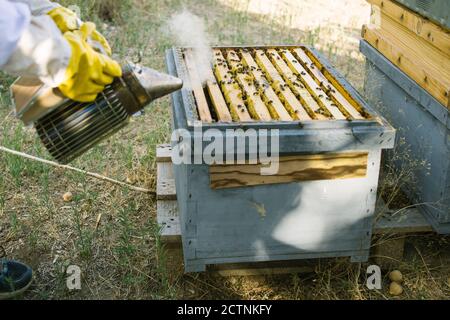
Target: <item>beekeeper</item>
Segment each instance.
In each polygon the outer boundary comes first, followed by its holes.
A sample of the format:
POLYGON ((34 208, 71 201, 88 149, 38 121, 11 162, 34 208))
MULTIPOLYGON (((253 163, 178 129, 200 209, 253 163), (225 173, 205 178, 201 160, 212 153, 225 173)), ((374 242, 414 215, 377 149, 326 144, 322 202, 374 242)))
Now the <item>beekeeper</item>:
POLYGON ((44 83, 53 87, 58 87, 63 94, 73 100, 84 102, 93 101, 106 85, 112 83, 114 77, 122 76, 120 65, 111 58, 111 49, 104 37, 97 32, 94 23, 82 23, 75 13, 55 3, 45 0, 0 0, 0 70, 16 76, 24 76, 37 77, 44 83))
MULTIPOLYGON (((111 59, 111 49, 104 37, 97 32, 94 24, 81 22, 74 12, 46 0, 0 0, 0 69, 12 75, 37 77, 44 83, 53 87, 58 87, 64 95, 76 101, 85 102, 93 101, 106 85, 112 83, 114 77, 121 76, 121 69, 118 63, 111 59)), ((4 259, 0 259, 0 300, 13 298, 26 290, 32 282, 32 272, 31 268, 19 262, 4 259)))

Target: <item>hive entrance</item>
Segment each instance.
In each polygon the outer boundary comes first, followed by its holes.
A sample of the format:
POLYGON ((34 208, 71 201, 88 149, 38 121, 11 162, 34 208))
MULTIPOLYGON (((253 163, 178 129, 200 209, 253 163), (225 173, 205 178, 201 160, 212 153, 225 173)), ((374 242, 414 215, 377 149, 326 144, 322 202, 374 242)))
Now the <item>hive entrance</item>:
POLYGON ((210 71, 209 77, 213 81, 208 81, 202 86, 198 74, 198 69, 191 49, 184 49, 183 54, 196 104, 199 120, 206 122, 249 122, 326 120, 364 120, 371 117, 307 48, 299 47, 284 47, 274 48, 219 48, 213 49, 213 65, 210 71))

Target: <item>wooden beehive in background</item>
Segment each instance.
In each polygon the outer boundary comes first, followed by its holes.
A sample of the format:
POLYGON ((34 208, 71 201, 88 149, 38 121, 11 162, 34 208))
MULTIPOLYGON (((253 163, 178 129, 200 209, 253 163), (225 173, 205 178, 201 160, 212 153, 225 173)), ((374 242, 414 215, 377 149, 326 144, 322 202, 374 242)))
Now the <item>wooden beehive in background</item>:
MULTIPOLYGON (((191 148, 193 158, 202 155, 209 143, 205 139, 196 148, 199 122, 203 133, 210 128, 225 134, 232 129, 253 130, 258 138, 263 135, 259 129, 276 129, 280 156, 278 172, 268 176, 261 173, 262 162, 239 164, 231 162, 209 164, 192 162, 173 165, 180 220, 185 268, 187 272, 204 271, 207 265, 215 264, 347 256, 354 261, 367 261, 369 253, 382 149, 394 147, 395 130, 367 104, 351 86, 315 50, 302 46, 282 46, 278 47, 222 47, 213 49, 213 60, 208 82, 201 84, 199 67, 191 48, 178 48, 169 50, 166 57, 169 73, 184 79, 189 85, 172 95, 173 115, 173 128, 192 133, 181 140, 191 148)), ((241 153, 250 158, 250 151, 224 145, 220 155, 224 160, 235 159, 241 153)))
POLYGON ((396 169, 399 177, 408 171, 410 178, 403 178, 401 182, 402 188, 412 203, 416 205, 428 219, 438 233, 450 234, 450 38, 448 14, 450 10, 450 3, 444 0, 426 1, 400 0, 409 8, 403 6, 397 2, 389 0, 368 0, 372 5, 372 22, 370 26, 364 26, 362 34, 364 39, 361 43, 361 51, 367 58, 365 91, 369 100, 390 122, 398 131, 399 144, 394 153, 385 158, 389 166, 396 169), (433 22, 425 17, 434 18, 433 22), (408 8, 416 9, 416 13, 408 8))

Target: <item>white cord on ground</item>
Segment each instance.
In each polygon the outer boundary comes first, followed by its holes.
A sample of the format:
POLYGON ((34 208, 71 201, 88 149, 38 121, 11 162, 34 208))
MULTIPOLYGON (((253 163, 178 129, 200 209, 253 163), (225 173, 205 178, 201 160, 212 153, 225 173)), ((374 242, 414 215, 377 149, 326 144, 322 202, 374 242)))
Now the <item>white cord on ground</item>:
POLYGON ((114 179, 103 176, 99 174, 90 172, 77 168, 67 165, 63 165, 56 162, 47 160, 37 157, 1 146, 0 147, 0 151, 8 153, 21 157, 34 161, 40 162, 49 165, 57 167, 63 169, 65 169, 85 174, 88 176, 122 186, 127 187, 133 190, 145 193, 156 194, 151 190, 134 186, 114 179))

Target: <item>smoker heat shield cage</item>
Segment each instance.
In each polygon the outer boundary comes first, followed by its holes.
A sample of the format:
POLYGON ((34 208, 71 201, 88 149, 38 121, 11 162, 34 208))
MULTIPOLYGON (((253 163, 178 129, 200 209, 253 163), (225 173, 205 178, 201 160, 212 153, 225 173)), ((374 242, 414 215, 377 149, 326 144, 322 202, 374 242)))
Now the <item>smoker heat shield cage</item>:
MULTIPOLYGON (((191 133, 190 143, 193 158, 201 155, 210 142, 203 142, 203 148, 194 147, 194 140, 199 133, 198 122, 202 123, 201 130, 216 129, 223 133, 228 129, 256 129, 278 129, 280 160, 278 173, 272 176, 261 176, 259 164, 241 165, 230 163, 220 165, 194 164, 176 164, 174 168, 186 272, 202 272, 209 265, 229 263, 288 260, 348 256, 354 261, 366 261, 369 255, 382 149, 393 148, 396 131, 367 104, 351 86, 312 48, 301 46, 279 46, 275 47, 218 47, 213 49, 214 64, 210 71, 210 80, 204 88, 199 81, 198 67, 191 48, 175 48, 168 51, 166 56, 169 73, 191 84, 172 95, 174 129, 185 129, 191 133)), ((238 150, 235 146, 227 149, 225 144, 222 157, 236 157, 238 150)))

